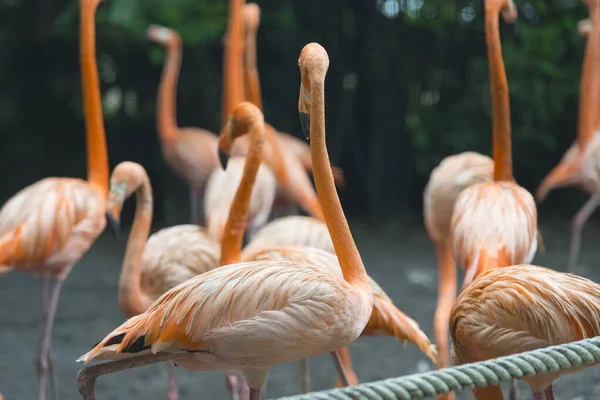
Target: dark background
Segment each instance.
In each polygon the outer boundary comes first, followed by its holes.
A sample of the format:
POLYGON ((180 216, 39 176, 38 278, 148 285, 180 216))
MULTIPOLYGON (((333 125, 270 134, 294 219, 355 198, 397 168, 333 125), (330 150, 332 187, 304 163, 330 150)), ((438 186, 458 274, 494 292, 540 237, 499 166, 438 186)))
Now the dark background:
MULTIPOLYGON (((421 218, 423 188, 433 167, 445 156, 467 150, 491 154, 490 104, 482 1, 382 0, 260 0, 262 15, 258 36, 258 60, 266 119, 280 130, 300 136, 297 106, 299 79, 297 60, 302 46, 314 40, 326 47, 331 61, 326 87, 328 144, 332 160, 344 169, 348 186, 340 193, 347 215, 374 223, 399 216, 421 218)), ((178 90, 178 124, 219 131, 222 58, 221 38, 226 26, 227 4, 226 0, 104 0, 97 13, 97 50, 111 168, 122 160, 141 162, 151 176, 155 197, 155 222, 174 224, 187 221, 188 193, 184 183, 175 178, 161 157, 155 126, 156 95, 165 50, 146 39, 145 30, 152 22, 179 30, 184 42, 182 70, 178 90)), ((0 193, 2 201, 26 185, 46 176, 85 176, 85 144, 78 57, 78 2, 74 0, 1 0, 0 7, 0 169, 5 171, 0 193)), ((575 138, 581 66, 585 41, 577 32, 576 23, 588 15, 584 4, 576 0, 518 0, 519 19, 513 27, 500 23, 510 91, 515 175, 519 183, 532 192, 575 138)), ((581 205, 585 195, 572 189, 554 192, 539 211, 567 215, 581 205)))

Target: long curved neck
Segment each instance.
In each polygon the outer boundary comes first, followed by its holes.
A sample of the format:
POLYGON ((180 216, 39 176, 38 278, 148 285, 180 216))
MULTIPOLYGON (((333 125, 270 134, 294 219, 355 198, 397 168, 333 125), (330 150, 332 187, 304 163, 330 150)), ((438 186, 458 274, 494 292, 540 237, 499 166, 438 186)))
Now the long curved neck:
POLYGON ((170 143, 175 140, 178 134, 178 130, 176 116, 176 95, 177 85, 180 71, 182 52, 181 43, 170 43, 167 47, 167 59, 162 73, 157 101, 158 105, 157 121, 159 137, 163 143, 170 143))
POLYGON ((246 101, 249 101, 258 107, 261 111, 263 110, 261 94, 260 80, 257 67, 257 52, 256 37, 257 33, 256 29, 246 29, 245 46, 244 80, 246 101))
POLYGON ((485 18, 485 26, 486 42, 488 49, 488 57, 490 73, 490 81, 492 100, 493 144, 493 156, 495 165, 494 178, 497 181, 502 180, 513 181, 512 168, 512 161, 510 117, 509 95, 505 69, 502 57, 502 53, 499 30, 499 10, 491 9, 486 1, 485 18))
POLYGON ((225 43, 224 56, 224 60, 222 104, 222 126, 225 126, 227 120, 236 105, 244 100, 244 93, 243 70, 244 56, 243 51, 244 31, 242 9, 245 0, 229 0, 229 8, 228 25, 225 43))
POLYGON ((325 138, 324 87, 324 81, 315 79, 313 75, 311 82, 310 125, 310 146, 313 163, 314 179, 318 197, 343 275, 345 280, 351 283, 368 282, 365 268, 351 233, 337 194, 329 161, 325 138))
POLYGON ((600 77, 597 72, 600 67, 600 33, 599 26, 600 22, 599 7, 595 4, 591 4, 589 10, 592 29, 588 34, 581 76, 578 127, 578 145, 581 152, 583 151, 591 139, 600 119, 597 112, 600 101, 600 77))
POLYGON ((141 286, 142 254, 146 244, 150 231, 153 212, 153 202, 150 184, 147 177, 145 177, 136 192, 136 209, 133 223, 127 243, 126 251, 119 282, 118 293, 118 300, 121 307, 127 318, 144 312, 152 302, 148 297, 143 294, 141 286))
POLYGON ((264 123, 259 120, 252 124, 250 132, 250 146, 246 157, 243 175, 237 190, 232 204, 230 210, 224 233, 221 250, 221 265, 225 265, 240 262, 243 242, 243 238, 247 223, 252 191, 262 159, 262 150, 264 138, 264 123))
POLYGON ((109 170, 107 149, 100 96, 98 72, 96 63, 95 32, 95 6, 82 0, 81 4, 80 59, 83 99, 85 114, 88 175, 87 180, 101 192, 103 198, 106 199, 108 192, 109 170))

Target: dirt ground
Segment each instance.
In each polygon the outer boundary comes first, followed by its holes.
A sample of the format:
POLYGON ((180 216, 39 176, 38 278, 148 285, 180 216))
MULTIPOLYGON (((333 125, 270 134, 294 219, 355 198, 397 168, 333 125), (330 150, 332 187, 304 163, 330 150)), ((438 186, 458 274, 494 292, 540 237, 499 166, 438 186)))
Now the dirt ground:
MULTIPOLYGON (((76 375, 81 366, 74 361, 106 334, 122 322, 123 317, 118 307, 116 293, 126 235, 116 239, 106 232, 76 267, 65 283, 57 314, 53 343, 55 365, 58 373, 61 400, 79 399, 76 384, 76 375)), ((415 319, 431 338, 432 332, 432 319, 436 302, 436 261, 433 249, 422 227, 399 226, 376 229, 350 224, 369 273, 387 292, 399 308, 415 319)), ((0 278, 0 389, 6 400, 36 399, 37 394, 35 368, 41 332, 41 304, 40 283, 34 275, 12 273, 0 278)), ((350 347, 357 376, 364 382, 430 370, 434 366, 410 344, 405 350, 402 344, 390 338, 361 338, 350 347)), ((97 399, 132 399, 157 400, 166 398, 166 365, 155 365, 100 378, 97 383, 97 399)), ((182 399, 228 399, 224 373, 196 373, 177 368, 176 373, 182 399)), ((565 270, 568 255, 570 223, 567 219, 540 225, 546 245, 546 255, 538 254, 534 263, 559 270, 565 270)), ((600 368, 596 367, 562 378, 556 385, 558 400, 591 400, 600 398, 600 368)), ((269 377, 265 399, 299 393, 297 362, 274 367, 269 377)), ((596 248, 600 240, 600 226, 592 222, 585 229, 580 260, 580 274, 600 282, 596 248)), ((330 357, 325 355, 310 360, 312 390, 331 388, 335 381, 335 373, 330 357)), ((521 399, 531 399, 527 386, 520 383, 521 399)), ((458 398, 467 399, 471 395, 461 394, 458 398)))

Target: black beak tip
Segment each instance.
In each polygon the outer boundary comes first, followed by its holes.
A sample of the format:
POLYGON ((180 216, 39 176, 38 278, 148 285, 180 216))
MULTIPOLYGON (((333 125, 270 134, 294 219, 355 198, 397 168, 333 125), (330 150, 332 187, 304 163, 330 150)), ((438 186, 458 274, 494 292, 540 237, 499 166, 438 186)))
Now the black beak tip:
POLYGON ((107 212, 106 217, 113 233, 116 238, 120 237, 119 236, 120 226, 120 222, 114 219, 112 215, 108 213, 107 212))
POLYGON ((219 159, 221 166, 223 170, 226 170, 229 158, 229 155, 225 152, 219 148, 218 153, 219 151, 219 159))
POLYGON ((310 114, 300 111, 299 113, 300 123, 305 136, 306 140, 310 140, 310 114))

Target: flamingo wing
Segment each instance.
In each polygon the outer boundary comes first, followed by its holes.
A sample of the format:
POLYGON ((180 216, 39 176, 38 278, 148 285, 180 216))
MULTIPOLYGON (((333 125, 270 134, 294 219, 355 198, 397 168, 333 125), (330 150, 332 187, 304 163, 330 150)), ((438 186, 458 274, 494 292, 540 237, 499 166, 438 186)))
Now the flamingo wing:
POLYGON ((347 294, 353 291, 344 280, 332 274, 324 273, 313 265, 281 261, 259 261, 224 266, 188 280, 167 292, 157 300, 145 313, 130 319, 106 337, 80 360, 88 362, 93 359, 115 359, 158 351, 176 353, 188 351, 217 353, 221 358, 250 360, 279 358, 277 362, 286 362, 332 351, 332 338, 339 338, 341 348, 358 337, 361 327, 352 328, 351 315, 357 313, 350 311, 361 305, 349 300, 347 294))
POLYGON ((289 216, 276 219, 268 223, 255 234, 251 241, 244 249, 242 255, 242 259, 250 259, 251 255, 259 251, 281 246, 305 246, 318 248, 334 254, 335 252, 328 229, 325 223, 312 217, 304 216, 289 216))
POLYGON ((496 260, 494 267, 500 267, 531 262, 537 249, 537 211, 533 196, 523 188, 512 182, 486 182, 474 185, 466 189, 459 195, 454 208, 451 232, 455 258, 460 266, 470 272, 485 259, 490 262, 496 260))
POLYGON ((63 267, 78 260, 104 228, 105 224, 104 209, 104 200, 86 181, 68 178, 46 178, 35 183, 17 193, 7 201, 0 211, 0 265, 11 266, 23 269, 59 266, 63 267))
MULTIPOLYGON (((219 168, 213 171, 207 183, 204 198, 204 212, 206 217, 209 234, 217 240, 221 240, 230 209, 244 172, 245 161, 244 157, 231 157, 228 162, 227 169, 223 170, 219 168)), ((275 197, 276 189, 276 182, 275 177, 269 168, 261 163, 253 188, 248 218, 248 230, 256 229, 266 223, 275 197)))
MULTIPOLYGON (((383 334, 391 336, 404 342, 408 341, 416 346, 436 364, 438 355, 436 349, 427 336, 421 329, 416 321, 409 317, 397 308, 384 290, 370 277, 368 278, 373 296, 373 309, 369 321, 363 331, 362 335, 374 335, 383 334)), ((268 260, 283 260, 297 262, 307 262, 320 268, 324 271, 342 277, 341 269, 337 257, 332 253, 316 248, 300 246, 283 246, 260 251, 252 255, 251 261, 268 260)))
POLYGON ((193 277, 218 267, 220 258, 220 244, 211 238, 204 229, 196 225, 179 225, 162 229, 150 236, 147 242, 142 255, 142 268, 141 285, 149 296, 155 299, 170 289, 193 277))
POLYGON ((462 363, 479 361, 584 339, 600 335, 600 285, 577 275, 561 273, 550 269, 531 265, 517 265, 486 272, 482 275, 460 294, 451 314, 450 323, 453 347, 453 358, 455 362, 462 363))

